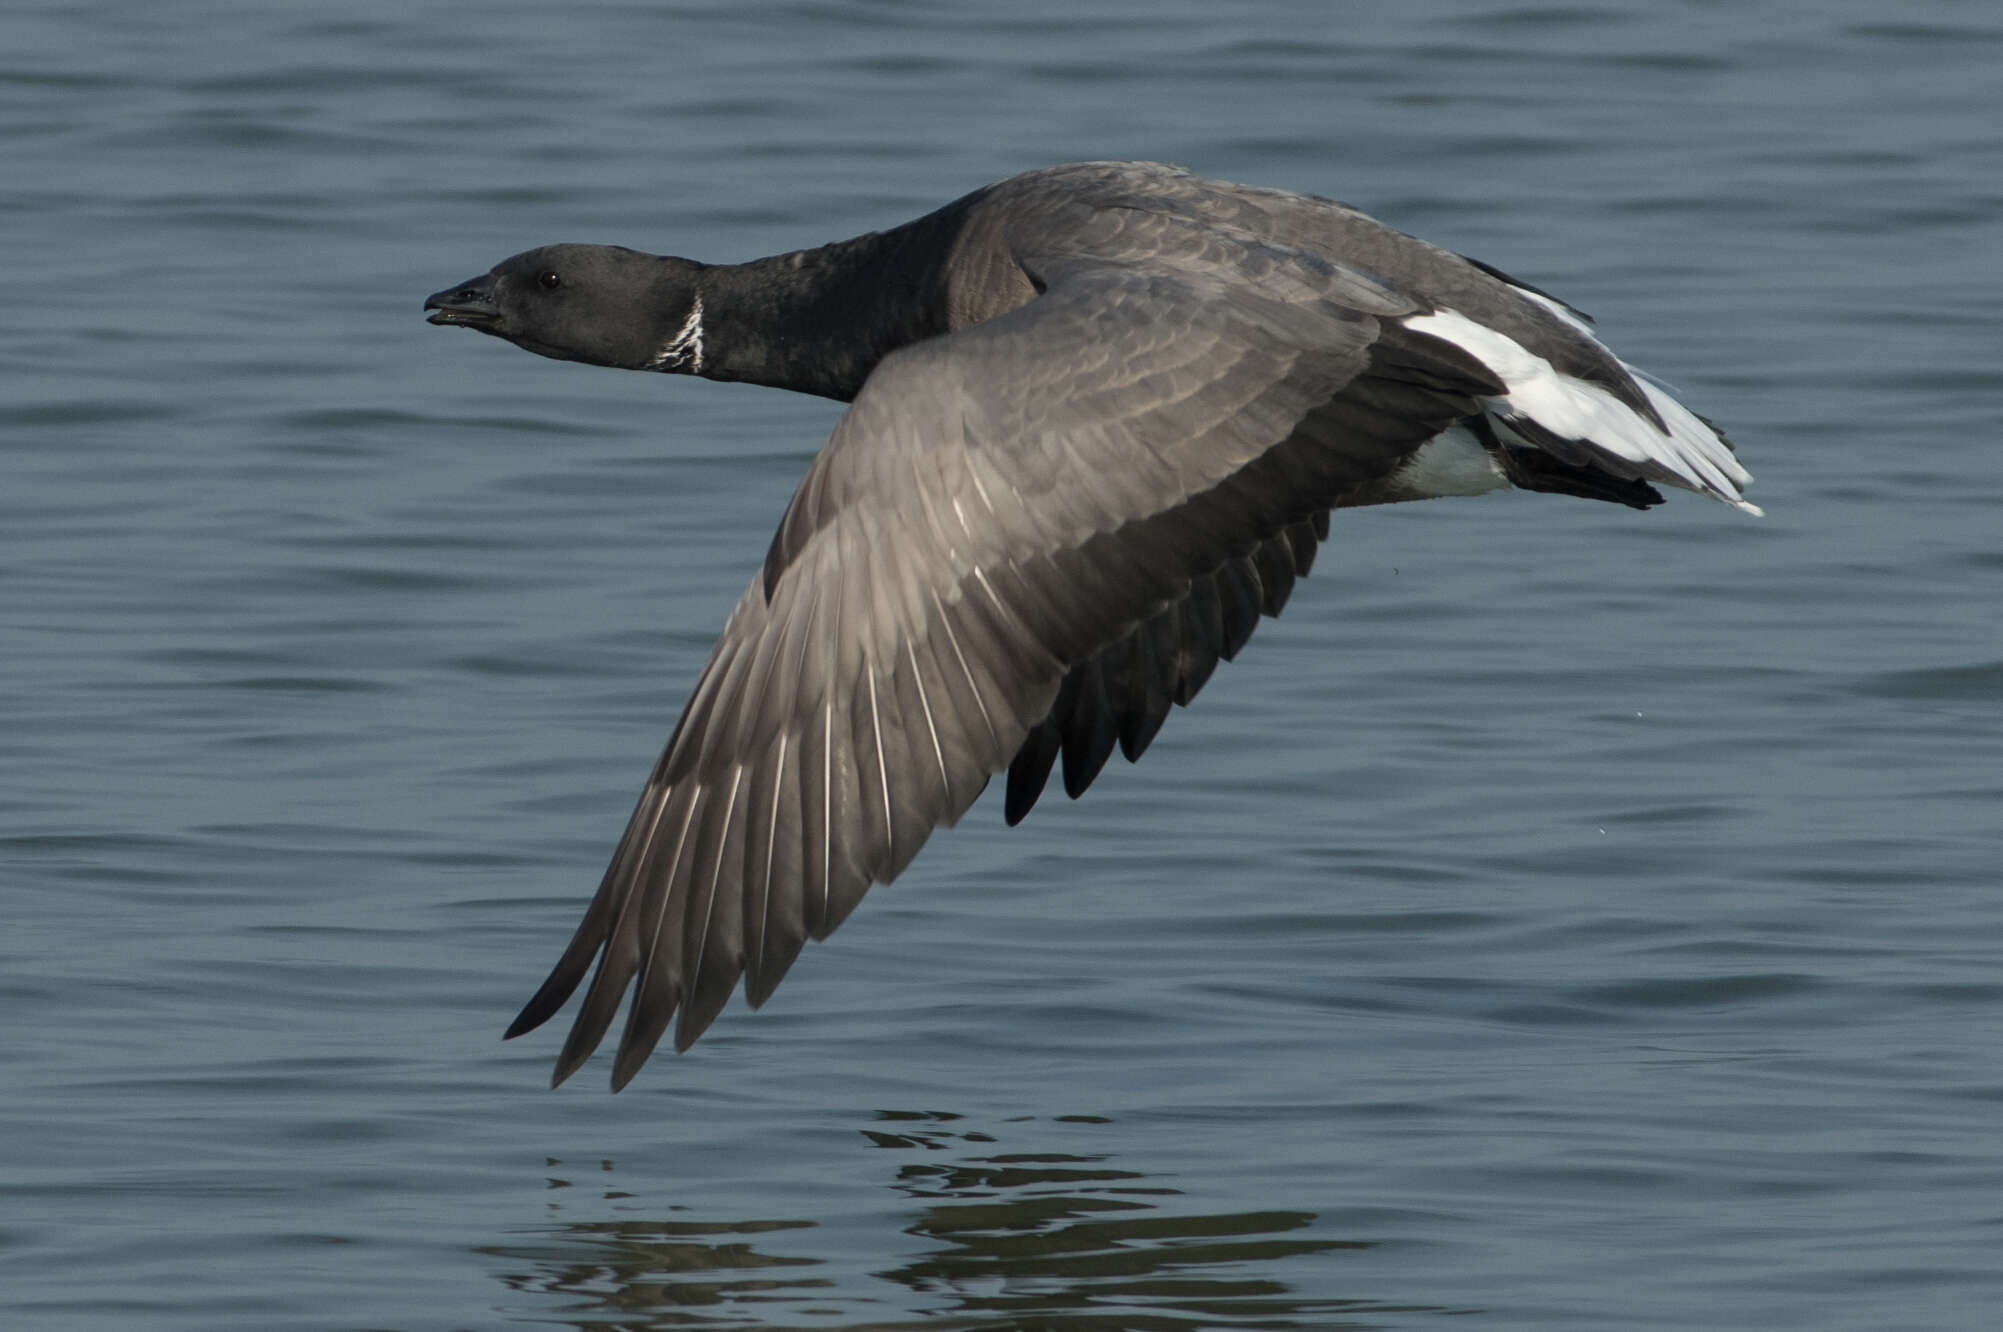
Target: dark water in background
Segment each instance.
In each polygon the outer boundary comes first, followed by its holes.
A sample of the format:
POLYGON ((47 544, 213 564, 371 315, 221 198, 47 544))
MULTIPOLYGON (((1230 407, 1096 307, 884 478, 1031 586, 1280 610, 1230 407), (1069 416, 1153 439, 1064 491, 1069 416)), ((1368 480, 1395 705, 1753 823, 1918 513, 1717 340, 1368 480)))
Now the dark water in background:
POLYGON ((1995 299, 2003 258, 2003 16, 1990 4, 1155 5, 175 6, 64 0, 0 12, 0 221, 9 277, 0 330, 0 1325, 23 1328, 1264 1327, 1990 1327, 2003 1289, 2003 913, 1997 812, 2003 757, 2003 380, 1995 299), (1559 292, 1740 440, 1769 519, 1685 498, 1651 514, 1528 495, 1344 516, 1312 582, 1147 757, 1007 831, 994 794, 799 966, 762 1014, 733 1007, 689 1057, 662 1057, 616 1099, 596 1065, 557 1095, 542 1089, 558 1038, 495 1039, 563 942, 701 659, 835 409, 785 395, 558 365, 419 322, 421 296, 532 243, 579 238, 734 260, 894 223, 1013 169, 1110 155, 1167 158, 1227 177, 1330 193, 1559 292))

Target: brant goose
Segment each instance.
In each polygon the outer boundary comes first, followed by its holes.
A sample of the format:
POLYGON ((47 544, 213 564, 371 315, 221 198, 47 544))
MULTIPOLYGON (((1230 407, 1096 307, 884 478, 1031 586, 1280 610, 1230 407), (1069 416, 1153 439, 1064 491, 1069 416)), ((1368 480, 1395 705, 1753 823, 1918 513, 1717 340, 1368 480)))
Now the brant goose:
POLYGON ((625 1086, 675 1018, 678 1050, 701 1035, 742 977, 753 1007, 768 998, 805 943, 834 931, 873 883, 891 880, 1003 770, 1009 823, 1025 816, 1060 760, 1065 792, 1078 797, 1117 747, 1131 761, 1306 574, 1333 509, 1517 487, 1650 507, 1666 484, 1757 513, 1724 435, 1606 350, 1581 314, 1546 293, 1319 197, 1217 182, 1154 163, 1089 163, 1033 171, 992 184, 894 230, 742 264, 718 266, 613 247, 563 244, 529 251, 425 300, 431 323, 469 327, 549 357, 793 389, 852 404, 803 480, 752 583, 728 620, 570 946, 506 1034, 520 1035, 550 1018, 598 963, 552 1077, 559 1084, 587 1059, 633 988, 611 1084, 625 1086))

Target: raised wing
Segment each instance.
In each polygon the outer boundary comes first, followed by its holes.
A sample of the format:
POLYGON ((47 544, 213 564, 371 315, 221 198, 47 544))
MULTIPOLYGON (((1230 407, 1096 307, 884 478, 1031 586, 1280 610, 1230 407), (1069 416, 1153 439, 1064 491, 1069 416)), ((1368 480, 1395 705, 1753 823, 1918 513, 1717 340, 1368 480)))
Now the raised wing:
POLYGON ((1272 590, 1255 585, 1262 561, 1274 586, 1305 566, 1318 517, 1347 490, 1379 477, 1501 383, 1466 351, 1396 322, 1418 308, 1370 279, 1297 251, 1135 214, 1110 224, 1160 232, 1148 258, 1116 262, 1033 254, 1019 261, 1044 293, 1022 308, 885 358, 800 486, 761 571, 731 616, 575 937, 507 1035, 547 1021, 599 961, 554 1073, 560 1083, 596 1048, 629 985, 634 992, 612 1077, 615 1090, 629 1080, 679 1013, 675 1044, 686 1049, 721 1009, 742 973, 753 1006, 769 995, 806 941, 832 932, 871 885, 897 876, 936 826, 953 823, 1012 758, 1031 770, 1051 737, 1079 730, 1077 690, 1060 708, 1060 687, 1081 663, 1110 662, 1092 678, 1127 701, 1101 710, 1136 753, 1171 701, 1182 701, 1248 634, 1247 605, 1272 605, 1272 590))

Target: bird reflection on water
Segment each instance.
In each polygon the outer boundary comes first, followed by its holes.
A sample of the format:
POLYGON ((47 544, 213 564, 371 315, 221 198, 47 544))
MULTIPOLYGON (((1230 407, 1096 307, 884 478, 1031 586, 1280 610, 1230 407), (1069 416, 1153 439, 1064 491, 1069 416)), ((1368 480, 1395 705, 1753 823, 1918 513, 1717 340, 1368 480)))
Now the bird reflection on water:
MULTIPOLYGON (((1035 1327, 1056 1332, 1202 1328, 1323 1329, 1372 1326, 1389 1313, 1471 1313, 1364 1298, 1309 1297, 1299 1289, 1302 1259, 1322 1259, 1314 1285, 1326 1289, 1328 1265, 1381 1240, 1317 1235, 1312 1211, 1276 1210, 1213 1214, 1177 1212, 1185 1192, 1102 1156, 1014 1150, 950 1112, 883 1111, 860 1132, 870 1147, 913 1155, 899 1163, 889 1186, 918 1206, 890 1243, 895 1263, 872 1274, 909 1292, 862 1299, 799 1232, 816 1229, 812 1221, 778 1219, 712 1220, 614 1217, 557 1222, 539 1237, 521 1236, 483 1249, 501 1282, 520 1294, 567 1297, 562 1310, 537 1309, 537 1321, 573 1320, 579 1329, 810 1325, 859 1332, 1035 1327)), ((596 1198, 612 1212, 626 1195, 609 1182, 596 1198)), ((552 1185, 582 1184, 555 1161, 552 1185)), ((610 1163, 586 1168, 618 1174, 610 1163)))

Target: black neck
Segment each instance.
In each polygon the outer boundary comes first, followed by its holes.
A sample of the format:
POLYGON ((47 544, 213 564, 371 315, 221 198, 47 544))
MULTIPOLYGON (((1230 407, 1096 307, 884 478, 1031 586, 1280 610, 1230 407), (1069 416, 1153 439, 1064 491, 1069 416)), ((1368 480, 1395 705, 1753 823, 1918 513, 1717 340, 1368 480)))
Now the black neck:
POLYGON ((696 290, 702 301, 703 359, 697 374, 714 380, 757 383, 850 402, 883 356, 909 343, 949 331, 949 306, 944 271, 961 220, 951 207, 895 229, 821 247, 700 271, 696 290))

